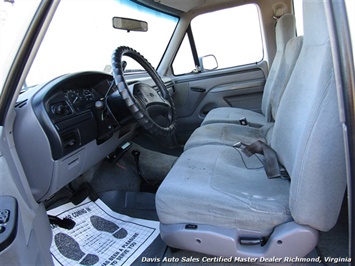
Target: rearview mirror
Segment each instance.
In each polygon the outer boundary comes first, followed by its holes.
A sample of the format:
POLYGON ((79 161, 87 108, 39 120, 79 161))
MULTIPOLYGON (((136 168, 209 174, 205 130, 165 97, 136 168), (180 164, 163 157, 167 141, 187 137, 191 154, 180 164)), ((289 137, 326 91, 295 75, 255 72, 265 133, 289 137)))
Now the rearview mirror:
POLYGON ((113 17, 112 23, 113 21, 113 27, 117 29, 127 30, 128 32, 133 31, 141 31, 145 32, 148 31, 148 24, 147 22, 133 19, 118 17, 113 17))

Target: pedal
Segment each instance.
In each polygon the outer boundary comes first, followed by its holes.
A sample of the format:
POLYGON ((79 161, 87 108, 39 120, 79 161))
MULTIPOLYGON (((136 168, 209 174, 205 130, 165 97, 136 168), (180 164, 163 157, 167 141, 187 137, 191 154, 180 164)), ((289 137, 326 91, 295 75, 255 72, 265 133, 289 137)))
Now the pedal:
POLYGON ((78 191, 75 191, 73 195, 70 199, 71 202, 75 205, 77 205, 81 203, 85 198, 89 197, 91 201, 96 201, 99 197, 89 183, 85 182, 80 187, 78 191))

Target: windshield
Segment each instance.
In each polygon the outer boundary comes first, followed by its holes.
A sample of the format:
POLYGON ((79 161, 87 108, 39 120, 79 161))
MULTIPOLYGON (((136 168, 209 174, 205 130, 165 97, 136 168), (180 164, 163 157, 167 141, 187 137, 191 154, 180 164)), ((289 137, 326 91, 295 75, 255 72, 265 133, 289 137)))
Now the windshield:
MULTIPOLYGON (((147 8, 127 0, 62 0, 58 8, 40 48, 26 80, 26 86, 30 87, 44 82, 64 74, 81 71, 105 71, 111 74, 111 55, 117 46, 128 46, 140 52, 153 66, 157 67, 179 19, 147 8), (114 16, 143 20, 148 22, 148 32, 141 32, 128 31, 114 29, 111 22, 114 16)), ((133 62, 127 62, 126 72, 143 70, 141 66, 133 62)))

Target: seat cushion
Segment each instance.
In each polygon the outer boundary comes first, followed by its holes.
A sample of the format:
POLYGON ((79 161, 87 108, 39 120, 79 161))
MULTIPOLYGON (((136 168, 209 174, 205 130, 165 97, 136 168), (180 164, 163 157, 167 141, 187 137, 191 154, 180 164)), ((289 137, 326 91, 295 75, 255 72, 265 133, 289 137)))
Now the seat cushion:
POLYGON ((257 126, 261 126, 265 124, 265 117, 263 114, 252 111, 246 109, 227 107, 222 107, 211 110, 210 112, 209 112, 203 121, 201 125, 204 125, 216 123, 229 123, 240 124, 239 121, 240 119, 245 117, 250 124, 257 126))
POLYGON ((223 145, 232 146, 236 143, 241 141, 246 144, 250 144, 258 140, 268 143, 267 139, 273 125, 272 123, 266 125, 260 128, 256 128, 247 126, 238 125, 226 123, 218 123, 216 124, 210 124, 202 126, 196 129, 190 137, 184 147, 185 150, 195 147, 206 145, 223 145))
POLYGON ((280 179, 268 179, 260 159, 260 155, 248 158, 239 150, 226 146, 206 145, 187 150, 180 157, 159 188, 156 197, 156 208, 161 223, 166 224, 188 223, 213 225, 220 227, 254 230, 266 235, 270 233, 275 226, 293 220, 288 207, 289 199, 289 190, 290 184, 288 180, 280 179))

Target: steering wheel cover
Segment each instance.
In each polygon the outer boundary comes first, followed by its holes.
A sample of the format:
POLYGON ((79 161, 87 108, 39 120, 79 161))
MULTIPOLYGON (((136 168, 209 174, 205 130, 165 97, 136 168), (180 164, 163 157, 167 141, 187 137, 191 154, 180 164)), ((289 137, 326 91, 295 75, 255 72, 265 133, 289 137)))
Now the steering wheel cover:
POLYGON ((159 135, 166 136, 171 135, 175 132, 176 126, 176 111, 174 103, 164 83, 158 74, 148 61, 137 51, 129 47, 121 46, 115 50, 112 56, 112 60, 113 76, 119 92, 133 116, 144 128, 154 135, 159 135), (122 56, 127 56, 138 62, 147 72, 159 89, 164 99, 168 101, 171 107, 170 110, 170 125, 165 127, 159 125, 142 109, 141 105, 137 103, 137 99, 132 94, 124 78, 123 63, 122 56))

